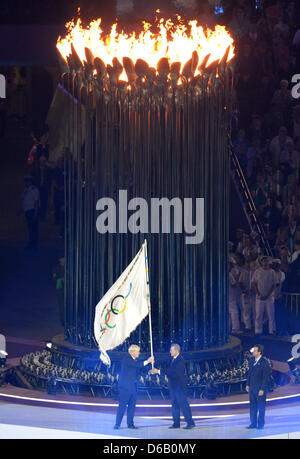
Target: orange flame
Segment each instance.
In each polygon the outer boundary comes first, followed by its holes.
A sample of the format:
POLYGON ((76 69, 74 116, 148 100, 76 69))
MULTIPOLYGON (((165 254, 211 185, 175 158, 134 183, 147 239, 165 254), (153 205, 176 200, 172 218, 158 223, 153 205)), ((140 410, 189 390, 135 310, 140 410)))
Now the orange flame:
MULTIPOLYGON (((234 47, 232 38, 224 26, 216 25, 215 30, 207 29, 206 31, 193 20, 189 22, 189 28, 182 23, 180 16, 178 16, 178 25, 174 25, 171 19, 166 20, 160 19, 158 24, 159 32, 155 35, 151 30, 151 24, 144 22, 142 32, 138 35, 134 32, 128 34, 117 31, 117 23, 111 27, 110 35, 104 37, 100 18, 91 22, 87 28, 82 28, 82 22, 79 18, 75 24, 73 20, 65 25, 69 32, 65 38, 58 37, 57 48, 65 60, 71 53, 71 42, 83 64, 86 60, 85 47, 89 48, 95 57, 101 58, 105 65, 112 65, 112 61, 115 57, 121 62, 124 57, 130 57, 135 64, 138 58, 145 60, 151 67, 157 68, 157 64, 162 57, 168 58, 170 64, 177 62, 181 62, 181 68, 191 57, 193 52, 197 51, 200 64, 207 55, 211 55, 205 66, 217 60, 221 61, 230 46, 227 63, 234 57, 234 47)), ((120 79, 127 80, 124 70, 120 79)), ((196 71, 196 75, 200 72, 196 71)))

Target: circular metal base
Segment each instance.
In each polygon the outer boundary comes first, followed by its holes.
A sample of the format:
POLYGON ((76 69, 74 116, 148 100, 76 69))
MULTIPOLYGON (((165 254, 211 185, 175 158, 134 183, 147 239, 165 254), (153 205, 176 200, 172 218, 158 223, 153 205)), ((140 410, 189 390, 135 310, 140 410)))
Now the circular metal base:
MULTIPOLYGON (((227 344, 223 346, 196 351, 185 351, 181 353, 186 361, 206 361, 232 357, 237 355, 242 352, 242 347, 241 340, 231 335, 227 344)), ((52 341, 52 347, 51 351, 53 355, 69 357, 77 359, 84 360, 86 364, 99 361, 99 351, 95 349, 73 344, 65 340, 63 335, 59 334, 54 337, 52 341)), ((108 351, 108 354, 112 362, 120 362, 126 353, 118 351, 108 351)), ((169 358, 169 353, 166 352, 162 353, 155 353, 155 357, 156 361, 163 362, 169 358)), ((149 357, 149 352, 145 353, 142 348, 141 357, 149 357)))

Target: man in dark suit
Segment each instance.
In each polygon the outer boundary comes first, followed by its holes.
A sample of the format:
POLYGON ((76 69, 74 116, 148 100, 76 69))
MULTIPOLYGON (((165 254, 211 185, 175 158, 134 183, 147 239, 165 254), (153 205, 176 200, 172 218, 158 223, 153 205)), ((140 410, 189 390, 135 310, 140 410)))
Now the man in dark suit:
MULTIPOLYGON (((169 428, 180 428, 180 412, 181 410, 187 424, 185 429, 190 429, 196 426, 192 418, 191 410, 186 396, 187 390, 187 380, 185 372, 185 367, 184 360, 180 352, 180 346, 177 344, 172 344, 170 349, 171 359, 168 366, 165 371, 168 378, 169 389, 172 406, 173 425, 169 428)), ((149 371, 151 374, 160 373, 162 371, 155 368, 149 371)))
POLYGON ((143 367, 155 361, 154 358, 150 356, 146 361, 139 360, 140 351, 140 347, 136 345, 132 345, 129 347, 128 354, 122 360, 118 384, 119 396, 119 402, 114 429, 119 429, 127 406, 127 422, 128 428, 133 429, 137 428, 134 424, 134 415, 137 393, 136 384, 139 374, 143 367))
POLYGON ((265 421, 265 415, 266 397, 269 377, 270 377, 271 370, 269 362, 262 356, 263 350, 263 346, 258 344, 254 346, 251 350, 253 357, 250 362, 246 390, 249 394, 250 406, 250 425, 246 428, 251 429, 257 428, 263 429, 265 421))

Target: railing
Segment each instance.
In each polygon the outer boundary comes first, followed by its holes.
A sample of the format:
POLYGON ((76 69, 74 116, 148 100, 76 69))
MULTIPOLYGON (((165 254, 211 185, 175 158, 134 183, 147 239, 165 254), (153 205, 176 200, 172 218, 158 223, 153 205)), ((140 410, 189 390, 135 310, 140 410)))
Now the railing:
POLYGON ((287 311, 294 315, 299 316, 300 316, 300 293, 295 293, 283 292, 282 295, 282 299, 283 305, 287 311))
POLYGON ((257 210, 250 190, 236 154, 231 150, 231 176, 244 211, 246 217, 250 226, 252 233, 257 234, 259 238, 261 246, 265 254, 269 256, 273 256, 271 247, 268 241, 264 230, 257 216, 257 210))

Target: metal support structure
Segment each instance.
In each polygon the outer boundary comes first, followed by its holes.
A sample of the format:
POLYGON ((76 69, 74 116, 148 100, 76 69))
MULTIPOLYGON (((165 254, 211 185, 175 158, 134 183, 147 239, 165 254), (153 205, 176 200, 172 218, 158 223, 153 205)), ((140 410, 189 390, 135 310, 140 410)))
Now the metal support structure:
MULTIPOLYGON (((228 139, 230 135, 232 68, 227 62, 227 54, 221 62, 215 62, 208 67, 203 63, 200 74, 195 77, 190 64, 181 75, 175 64, 170 67, 167 59, 162 58, 158 65, 157 74, 140 58, 135 65, 129 58, 106 68, 100 58, 95 58, 86 50, 87 62, 83 65, 73 49, 64 78, 69 110, 65 142, 71 153, 65 160, 66 194, 66 307, 65 338, 71 343, 94 347, 93 329, 94 309, 97 303, 133 258, 144 240, 147 239, 153 326, 153 343, 156 351, 168 350, 171 341, 180 343, 184 350, 197 350, 225 345, 228 340, 228 287, 227 268, 230 162, 228 139), (127 212, 126 203, 119 202, 119 190, 127 190, 128 200, 136 197, 143 198, 148 204, 148 232, 133 233, 123 226, 122 212, 127 212), (151 198, 179 198, 182 205, 182 218, 177 221, 174 211, 170 212, 170 233, 151 231, 151 198), (96 229, 97 212, 96 203, 102 197, 112 198, 116 204, 116 233, 99 234, 96 229), (197 198, 204 198, 204 241, 197 244, 187 244, 188 229, 184 227, 186 212, 192 213, 195 222, 197 198), (126 70, 128 83, 118 81, 120 66, 126 70), (184 198, 192 198, 192 207, 188 209, 184 198), (175 223, 182 225, 182 233, 177 232, 175 223)), ((149 341, 149 323, 143 322, 129 339, 137 343, 147 350, 149 341)))
POLYGON ((261 246, 265 254, 272 257, 273 255, 272 250, 268 241, 263 227, 257 215, 257 210, 253 199, 252 194, 248 186, 247 181, 244 174, 237 157, 235 153, 231 150, 231 176, 233 181, 242 206, 250 228, 252 233, 259 237, 260 246, 261 246))

